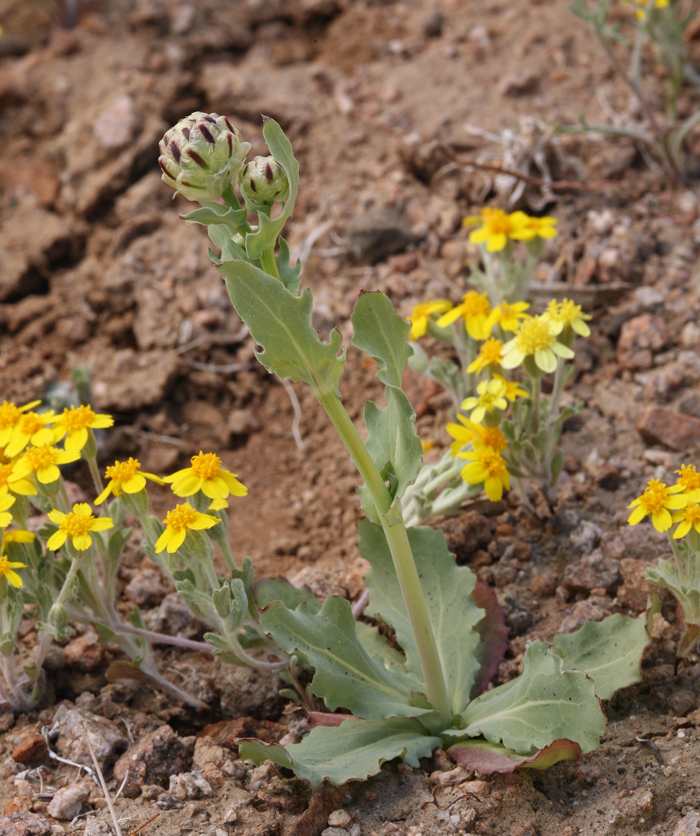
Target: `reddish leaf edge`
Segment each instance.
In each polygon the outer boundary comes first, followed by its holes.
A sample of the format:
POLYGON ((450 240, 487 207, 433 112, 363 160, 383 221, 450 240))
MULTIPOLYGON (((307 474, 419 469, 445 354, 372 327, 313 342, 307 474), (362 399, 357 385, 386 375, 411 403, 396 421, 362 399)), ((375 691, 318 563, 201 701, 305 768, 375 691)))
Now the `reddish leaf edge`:
POLYGON ((562 738, 554 741, 549 745, 529 756, 520 754, 505 747, 482 740, 468 740, 449 747, 446 752, 454 761, 468 769, 477 770, 483 774, 488 775, 495 773, 511 773, 519 768, 546 769, 560 761, 577 760, 581 757, 581 749, 578 743, 562 738))

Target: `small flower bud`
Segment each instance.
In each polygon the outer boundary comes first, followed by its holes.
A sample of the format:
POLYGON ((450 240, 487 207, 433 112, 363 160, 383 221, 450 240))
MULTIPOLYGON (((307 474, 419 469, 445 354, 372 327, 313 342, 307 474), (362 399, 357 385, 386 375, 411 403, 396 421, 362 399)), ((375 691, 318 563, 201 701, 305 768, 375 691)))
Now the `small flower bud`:
POLYGON ((192 201, 217 201, 226 189, 230 188, 251 148, 250 143, 243 142, 240 134, 227 118, 214 113, 195 112, 179 122, 165 134, 159 145, 161 153, 159 164, 163 172, 162 180, 192 201))
POLYGON ((257 156, 240 170, 239 177, 239 187, 247 205, 258 209, 271 206, 275 201, 284 202, 289 198, 289 185, 286 173, 279 162, 271 156, 263 157, 257 156))
POLYGON ((69 620, 66 608, 61 604, 54 604, 49 611, 48 619, 49 623, 55 632, 56 638, 60 639, 65 638, 68 634, 68 626, 69 620))

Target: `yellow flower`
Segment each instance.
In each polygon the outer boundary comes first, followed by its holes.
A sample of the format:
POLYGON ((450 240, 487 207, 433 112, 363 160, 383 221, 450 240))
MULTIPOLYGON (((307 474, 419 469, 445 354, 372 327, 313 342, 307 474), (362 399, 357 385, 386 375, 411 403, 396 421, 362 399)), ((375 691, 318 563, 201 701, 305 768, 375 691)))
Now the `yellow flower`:
POLYGON ((221 459, 212 453, 205 454, 200 450, 199 454, 191 458, 191 467, 179 471, 162 479, 166 483, 172 483, 172 490, 175 495, 181 497, 191 496, 201 490, 209 499, 225 499, 230 494, 237 496, 246 496, 247 488, 238 481, 235 474, 221 468, 221 459))
POLYGON ((506 409, 507 403, 505 396, 506 388, 501 381, 495 379, 487 381, 482 381, 478 384, 477 389, 478 397, 469 397, 462 402, 461 408, 467 410, 472 409, 470 417, 471 421, 478 423, 482 420, 488 410, 489 413, 495 409, 506 409))
MULTIPOLYGON (((667 8, 669 6, 670 0, 655 0, 652 8, 655 9, 667 8)), ((648 6, 648 0, 623 0, 625 5, 648 6)), ((638 8, 636 11, 636 15, 639 21, 644 20, 646 11, 645 9, 638 8)))
POLYGON ((517 397, 521 396, 530 397, 530 393, 523 389, 517 381, 511 381, 507 380, 498 373, 494 373, 493 377, 504 385, 506 390, 505 395, 506 399, 512 403, 514 403, 517 397))
POLYGON ((500 305, 493 309, 490 315, 490 326, 497 324, 505 331, 510 331, 515 332, 519 329, 520 320, 529 318, 529 315, 525 313, 530 307, 529 303, 523 302, 518 302, 510 304, 504 300, 500 305))
POLYGON ((659 532, 665 531, 671 526, 673 521, 670 511, 677 511, 689 504, 689 497, 685 495, 674 495, 683 490, 681 485, 675 485, 669 488, 657 478, 649 481, 647 486, 642 496, 634 500, 627 508, 636 508, 628 519, 629 525, 635 525, 650 514, 652 523, 659 532))
POLYGON ((678 539, 687 535, 692 527, 700 534, 700 505, 696 503, 691 503, 678 512, 672 515, 673 523, 680 522, 673 535, 673 539, 678 539))
POLYGON ((542 316, 551 322, 553 334, 559 335, 566 327, 572 328, 574 332, 581 336, 586 337, 590 335, 591 331, 585 320, 590 320, 592 316, 582 313, 581 305, 576 305, 573 301, 565 298, 561 303, 552 299, 542 316))
POLYGON ((208 509, 210 511, 216 511, 228 508, 230 504, 224 499, 215 499, 209 504, 208 509))
POLYGON ((25 495, 36 495, 37 491, 36 487, 31 479, 25 478, 21 478, 11 484, 9 480, 13 473, 15 467, 14 463, 0 463, 0 496, 6 495, 10 491, 16 494, 25 495))
POLYGON ((16 501, 15 497, 8 494, 0 497, 0 529, 4 529, 11 524, 13 518, 12 515, 8 510, 16 501))
POLYGON ((508 443, 504 435, 498 427, 487 427, 469 420, 459 413, 457 418, 463 426, 449 422, 446 427, 447 432, 455 439, 450 448, 452 456, 455 457, 466 444, 471 443, 474 449, 480 446, 489 447, 499 453, 506 448, 508 443))
POLYGON ((111 416, 104 414, 97 415, 88 404, 77 407, 72 406, 65 410, 57 419, 52 428, 54 435, 54 443, 67 436, 64 445, 65 449, 71 451, 81 451, 88 439, 88 429, 107 428, 114 424, 114 420, 111 416))
POLYGON ((16 568, 25 568, 27 565, 19 562, 12 562, 8 560, 7 556, 0 554, 0 577, 5 577, 7 580, 13 587, 18 588, 22 586, 22 579, 17 573, 13 571, 16 568))
POLYGON ((436 448, 437 445, 435 443, 432 439, 421 439, 422 454, 424 454, 436 448))
POLYGON ((14 471, 7 481, 12 491, 14 485, 31 473, 35 474, 39 482, 46 484, 56 481, 60 476, 58 465, 76 461, 81 457, 79 453, 59 449, 49 444, 45 444, 35 447, 30 447, 16 463, 14 471))
POLYGON ((13 543, 29 543, 35 541, 35 534, 26 530, 18 529, 8 531, 3 531, 2 542, 3 548, 6 544, 13 543))
POLYGON ((92 514, 90 506, 86 503, 75 503, 70 513, 66 514, 54 509, 48 513, 49 519, 60 527, 47 541, 47 549, 55 551, 62 546, 70 536, 73 545, 76 550, 81 552, 87 550, 92 544, 91 532, 104 531, 113 527, 112 519, 105 517, 96 517, 92 514))
POLYGON ((131 457, 125 462, 115 461, 115 465, 106 467, 105 477, 109 482, 104 490, 95 501, 95 505, 99 505, 112 493, 118 498, 122 493, 135 494, 144 489, 147 478, 159 484, 165 483, 161 478, 153 474, 140 471, 140 461, 131 457))
POLYGON ((209 529, 221 521, 217 518, 197 511, 187 503, 185 503, 168 512, 164 521, 166 528, 156 542, 155 549, 157 553, 167 548, 168 553, 175 553, 184 541, 188 530, 198 530, 209 529))
POLYGON ((694 465, 689 465, 681 464, 680 470, 673 471, 680 475, 676 484, 681 486, 684 493, 688 494, 692 501, 700 500, 700 473, 697 472, 694 465))
POLYGON ((488 338, 480 347, 478 356, 467 368, 468 373, 476 372, 480 373, 488 366, 498 366, 501 364, 503 344, 501 340, 494 338, 488 338))
POLYGON ((467 332, 472 339, 479 341, 486 340, 490 336, 491 327, 489 323, 490 307, 486 293, 480 293, 471 289, 464 297, 461 304, 444 314, 436 323, 438 327, 443 328, 453 323, 462 316, 467 332))
POLYGON ((503 368, 510 369, 520 365, 527 356, 532 356, 537 367, 542 371, 548 373, 556 370, 557 356, 569 359, 574 358, 574 352, 556 340, 556 336, 551 322, 542 316, 537 316, 522 322, 516 336, 503 346, 504 357, 501 364, 503 368))
POLYGON ((31 412, 21 415, 13 428, 4 453, 11 458, 17 455, 30 443, 35 446, 53 443, 53 430, 46 425, 56 420, 53 410, 42 414, 31 412))
POLYGON ((41 403, 39 400, 31 402, 19 408, 15 403, 4 400, 0 407, 0 449, 4 448, 8 443, 13 430, 23 413, 27 410, 31 409, 41 403))
POLYGON ((470 241, 477 244, 486 243, 487 252, 497 252, 504 249, 509 238, 515 238, 515 234, 523 228, 523 219, 527 219, 526 215, 520 211, 509 215, 500 209, 493 209, 486 207, 481 210, 480 215, 470 216, 463 220, 463 225, 482 224, 479 228, 471 232, 469 236, 470 241))
POLYGON ((461 470, 461 477, 469 484, 477 484, 484 483, 484 488, 488 497, 492 501, 501 500, 504 489, 509 490, 510 484, 510 476, 505 461, 496 451, 489 447, 483 447, 473 452, 458 453, 459 457, 472 461, 461 470))
POLYGON ((408 335, 408 340, 414 341, 423 336, 426 332, 428 324, 434 314, 440 314, 449 310, 453 305, 447 300, 437 300, 430 302, 422 303, 415 306, 408 318, 411 323, 411 329, 408 335))
POLYGON ((546 216, 542 217, 535 217, 529 216, 522 212, 515 212, 510 216, 517 224, 517 229, 509 236, 515 240, 530 241, 537 237, 546 238, 553 238, 557 236, 557 232, 555 227, 558 222, 555 218, 546 216))

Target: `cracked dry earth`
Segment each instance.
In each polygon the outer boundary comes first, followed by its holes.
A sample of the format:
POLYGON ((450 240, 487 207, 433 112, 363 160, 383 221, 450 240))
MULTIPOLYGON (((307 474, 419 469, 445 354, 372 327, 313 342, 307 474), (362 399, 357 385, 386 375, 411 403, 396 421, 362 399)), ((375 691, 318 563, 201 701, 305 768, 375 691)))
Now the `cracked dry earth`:
MULTIPOLYGON (((24 402, 66 385, 72 366, 89 366, 96 405, 117 418, 100 451, 105 462, 134 454, 148 471, 171 472, 201 448, 215 449, 249 487, 249 497, 232 508, 229 532, 237 554, 253 557, 258 575, 281 573, 316 592, 358 598, 364 569, 356 551, 357 476, 309 393, 297 386, 304 449, 297 449, 292 434, 293 409, 286 391, 254 363, 253 350, 208 260, 205 234, 176 217, 188 207, 159 183, 157 141, 168 126, 194 109, 225 113, 262 154, 260 112, 275 117, 290 135, 302 169, 302 189, 288 236, 294 253, 306 256, 305 281, 314 291, 320 333, 337 324, 347 340, 351 308, 360 290, 384 290, 403 314, 425 297, 459 297, 473 250, 459 221, 495 197, 488 176, 456 166, 444 148, 466 160, 494 147, 464 126, 497 132, 525 117, 563 123, 602 118, 600 98, 625 113, 630 99, 563 0, 200 0, 118 0, 82 4, 76 27, 66 29, 49 5, 0 0, 0 264, 0 396, 24 402)), ((157 836, 390 836, 576 836, 697 834, 700 774, 700 665, 697 655, 676 663, 679 616, 672 599, 664 597, 641 682, 605 704, 610 726, 599 750, 578 762, 491 778, 463 771, 439 752, 415 771, 390 763, 368 782, 314 791, 268 764, 255 769, 238 759, 234 739, 242 734, 289 741, 302 737, 307 723, 278 697, 275 679, 227 667, 201 654, 159 648, 162 671, 211 707, 196 713, 135 681, 117 678, 115 650, 79 628, 47 658, 48 693, 37 713, 0 716, 0 834, 6 836, 113 833, 102 792, 81 764, 90 764, 88 737, 111 788, 123 832, 157 836)), ((535 497, 536 516, 512 502, 473 501, 459 517, 438 521, 458 559, 496 590, 510 629, 509 651, 496 679, 503 683, 518 673, 526 645, 615 612, 640 614, 650 593, 643 570, 665 552, 664 540, 649 526, 626 526, 626 507, 648 478, 670 479, 681 461, 696 461, 700 439, 700 207, 697 172, 687 190, 674 189, 625 142, 567 136, 561 152, 580 161, 577 177, 600 187, 558 192, 545 209, 559 220, 560 234, 545 253, 533 290, 536 301, 551 296, 551 284, 593 313, 593 336, 576 347, 576 376, 565 397, 584 406, 564 433, 565 471, 553 511, 535 497)), ((153 565, 139 553, 137 532, 121 569, 120 609, 140 607, 150 628, 194 639, 203 632, 153 565)), ((420 435, 444 450, 450 401, 439 389, 409 377, 420 435)), ((378 389, 374 375, 351 349, 341 390, 354 420, 378 389)), ((78 467, 68 474, 74 495, 90 497, 88 474, 78 467)), ((20 628, 20 652, 37 640, 27 619, 20 628)), ((153 490, 156 513, 165 510, 166 495, 153 490)), ((690 44, 697 67, 700 51, 697 28, 690 44)), ((685 92, 680 105, 687 110, 700 103, 685 92)))

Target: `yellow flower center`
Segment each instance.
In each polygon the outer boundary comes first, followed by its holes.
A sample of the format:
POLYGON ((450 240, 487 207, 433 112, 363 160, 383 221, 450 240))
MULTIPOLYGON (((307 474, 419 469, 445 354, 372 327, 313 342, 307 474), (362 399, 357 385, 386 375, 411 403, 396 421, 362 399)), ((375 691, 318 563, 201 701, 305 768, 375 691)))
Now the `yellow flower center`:
POLYGON ((140 462, 134 458, 130 457, 127 462, 122 462, 116 461, 114 465, 106 467, 105 475, 106 479, 114 481, 118 486, 132 478, 137 472, 140 467, 140 462))
POLYGON ((32 472, 37 472, 52 465, 56 464, 58 456, 58 450, 50 445, 42 445, 42 446, 28 449, 26 453, 26 459, 32 472))
POLYGON ((166 526, 177 532, 188 528, 197 518, 197 512, 188 504, 183 504, 168 512, 164 521, 166 526))
POLYGON ((76 408, 72 406, 70 410, 65 409, 61 417, 65 423, 68 433, 76 431, 80 429, 88 428, 95 417, 95 413, 90 406, 82 405, 76 408))
POLYGON ((700 525, 700 504, 692 504, 683 509, 684 521, 692 526, 700 525))
POLYGON ((576 304, 571 300, 564 299, 560 304, 558 314, 558 319, 566 325, 570 325, 577 320, 581 318, 581 306, 576 304))
POLYGON ((81 515, 71 511, 59 525, 59 528, 64 531, 72 538, 88 534, 91 530, 93 521, 96 519, 92 514, 87 515, 81 515))
POLYGON ((0 464, 0 486, 6 485, 11 474, 13 470, 13 464, 0 464))
POLYGON ((502 358, 502 349, 503 345, 501 341, 495 338, 490 338, 480 347, 479 354, 480 357, 485 363, 499 365, 502 358))
POLYGON ((463 302, 461 307, 464 317, 472 317, 480 315, 488 316, 490 312, 490 306, 486 294, 481 294, 476 291, 469 291, 463 298, 463 302))
POLYGON ((551 332, 547 321, 540 317, 535 317, 531 319, 523 321, 515 339, 517 349, 524 355, 533 355, 536 351, 548 348, 555 342, 555 337, 551 332))
POLYGON ((503 210, 497 209, 484 208, 482 212, 484 222, 488 229, 489 233, 494 235, 499 234, 509 235, 513 229, 513 225, 511 219, 503 210))
POLYGON ((0 430, 15 425, 22 414, 20 410, 14 403, 5 401, 0 406, 0 430))
POLYGON ((21 432, 29 436, 33 435, 45 426, 40 417, 35 413, 28 413, 21 416, 18 423, 21 432))
POLYGON ((497 453, 506 448, 508 443, 505 437, 498 427, 486 427, 481 434, 481 439, 483 443, 497 453))
POLYGON ((655 479, 650 481, 641 498, 639 503, 646 514, 657 514, 663 510, 669 497, 669 492, 665 483, 661 483, 659 479, 655 479))
POLYGON ((8 558, 4 555, 0 555, 0 577, 4 576, 8 571, 10 569, 9 562, 8 558))
POLYGON ((684 491, 690 491, 700 489, 700 475, 696 470, 694 465, 686 465, 682 464, 680 470, 674 471, 679 474, 678 484, 682 486, 684 491))
POLYGON ((505 460, 494 450, 489 448, 479 453, 479 461, 491 477, 499 476, 507 470, 505 460))
POLYGON ((211 453, 204 454, 200 450, 200 454, 193 456, 191 460, 192 468, 197 477, 207 480, 214 478, 219 475, 220 470, 221 460, 215 454, 211 453))

